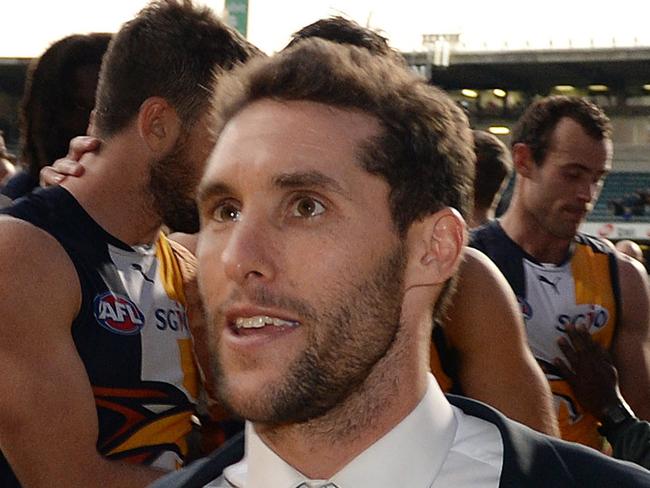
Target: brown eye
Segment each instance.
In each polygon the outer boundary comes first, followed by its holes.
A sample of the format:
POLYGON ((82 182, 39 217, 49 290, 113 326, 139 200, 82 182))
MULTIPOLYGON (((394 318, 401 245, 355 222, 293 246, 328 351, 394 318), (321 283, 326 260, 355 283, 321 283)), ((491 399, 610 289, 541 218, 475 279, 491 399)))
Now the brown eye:
POLYGON ((213 214, 215 221, 222 223, 229 222, 238 221, 240 217, 240 211, 233 205, 229 203, 225 203, 216 207, 213 214))
POLYGON ((295 203, 292 215, 296 217, 309 218, 317 216, 321 214, 325 211, 325 207, 321 203, 314 199, 310 197, 300 197, 295 203))

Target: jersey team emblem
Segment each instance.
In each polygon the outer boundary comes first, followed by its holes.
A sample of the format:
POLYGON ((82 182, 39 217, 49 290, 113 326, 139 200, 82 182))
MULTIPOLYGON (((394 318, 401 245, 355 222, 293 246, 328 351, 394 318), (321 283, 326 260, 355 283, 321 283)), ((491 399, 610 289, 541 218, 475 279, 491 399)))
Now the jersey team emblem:
POLYGON ((133 335, 138 333, 144 325, 144 316, 138 308, 129 298, 109 292, 107 292, 101 295, 97 295, 94 300, 94 315, 99 324, 111 332, 123 335, 133 335))

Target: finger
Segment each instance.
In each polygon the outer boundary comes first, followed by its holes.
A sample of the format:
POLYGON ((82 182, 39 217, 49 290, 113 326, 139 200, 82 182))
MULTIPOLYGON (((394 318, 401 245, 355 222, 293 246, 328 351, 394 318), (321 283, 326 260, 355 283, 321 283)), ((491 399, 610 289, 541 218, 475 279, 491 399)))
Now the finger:
POLYGON ((77 161, 72 160, 63 158, 58 160, 52 165, 52 169, 57 172, 64 176, 80 176, 84 173, 84 169, 81 163, 77 161))
POLYGON ((65 175, 63 175, 54 170, 50 167, 45 167, 41 169, 39 176, 39 183, 41 187, 45 187, 57 185, 61 183, 65 179, 65 175))
POLYGON ((575 368, 578 362, 578 355, 567 337, 560 337, 557 342, 560 348, 569 362, 572 367, 575 368))
POLYGON ((73 138, 70 142, 69 150, 66 157, 72 160, 77 161, 87 152, 93 151, 99 148, 101 142, 99 139, 89 136, 80 136, 73 138))
POLYGON ((566 363, 559 358, 555 358, 553 362, 560 376, 568 380, 575 376, 574 372, 569 368, 566 363))
POLYGON ((566 332, 570 339, 573 347, 576 351, 580 351, 588 349, 592 346, 592 340, 590 334, 584 326, 576 326, 571 324, 566 327, 566 332))

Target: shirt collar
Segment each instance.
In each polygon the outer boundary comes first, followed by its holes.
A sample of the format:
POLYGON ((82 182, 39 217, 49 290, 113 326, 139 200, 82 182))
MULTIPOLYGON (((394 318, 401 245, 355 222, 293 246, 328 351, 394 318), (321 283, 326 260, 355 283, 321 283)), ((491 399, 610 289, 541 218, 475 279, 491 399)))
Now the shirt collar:
MULTIPOLYGON (((430 487, 440 471, 454 440, 457 424, 452 408, 442 393, 433 376, 429 375, 426 393, 414 410, 389 432, 360 454, 329 480, 341 488, 353 488, 361 486, 372 486, 376 488, 393 488, 397 486, 407 486, 417 488, 430 487)), ((305 476, 293 468, 273 452, 256 433, 251 424, 246 424, 246 457, 239 463, 226 469, 224 473, 227 480, 239 488, 265 488, 270 486, 281 488, 296 488, 306 480, 305 476)))

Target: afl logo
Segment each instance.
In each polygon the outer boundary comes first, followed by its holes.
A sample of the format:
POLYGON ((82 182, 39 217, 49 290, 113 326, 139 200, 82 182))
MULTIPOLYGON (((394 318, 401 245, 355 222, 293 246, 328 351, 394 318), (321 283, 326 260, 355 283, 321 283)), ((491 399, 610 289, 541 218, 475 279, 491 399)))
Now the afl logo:
POLYGON ((123 335, 133 335, 138 333, 144 325, 144 316, 135 304, 127 298, 123 296, 114 294, 109 291, 101 295, 97 295, 94 300, 94 315, 99 324, 111 332, 123 335))

